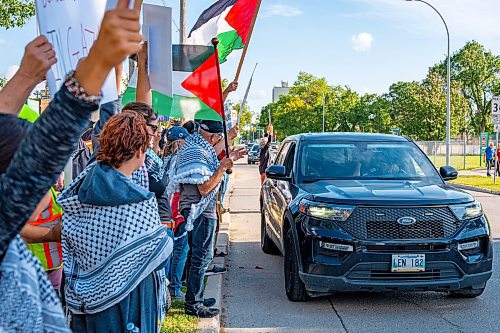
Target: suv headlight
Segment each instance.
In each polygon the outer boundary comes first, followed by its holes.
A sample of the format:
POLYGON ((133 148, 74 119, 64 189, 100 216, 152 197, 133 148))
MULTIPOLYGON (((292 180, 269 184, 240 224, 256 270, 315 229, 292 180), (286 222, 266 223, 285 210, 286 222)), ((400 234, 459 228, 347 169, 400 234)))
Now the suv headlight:
POLYGON ((356 207, 352 206, 318 203, 304 199, 299 202, 299 211, 309 216, 316 218, 329 220, 338 221, 342 222, 347 220, 350 216, 356 207))
POLYGON ((474 218, 482 215, 483 213, 482 208, 480 203, 476 201, 474 201, 474 202, 466 204, 454 205, 450 205, 449 207, 455 216, 460 220, 466 220, 474 218))

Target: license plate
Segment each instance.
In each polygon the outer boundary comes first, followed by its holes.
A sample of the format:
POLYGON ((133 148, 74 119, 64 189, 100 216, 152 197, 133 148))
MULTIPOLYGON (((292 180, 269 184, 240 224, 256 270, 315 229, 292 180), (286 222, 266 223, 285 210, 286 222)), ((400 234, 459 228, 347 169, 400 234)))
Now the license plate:
POLYGON ((412 272, 425 271, 425 254, 402 254, 400 255, 392 255, 391 272, 412 272))

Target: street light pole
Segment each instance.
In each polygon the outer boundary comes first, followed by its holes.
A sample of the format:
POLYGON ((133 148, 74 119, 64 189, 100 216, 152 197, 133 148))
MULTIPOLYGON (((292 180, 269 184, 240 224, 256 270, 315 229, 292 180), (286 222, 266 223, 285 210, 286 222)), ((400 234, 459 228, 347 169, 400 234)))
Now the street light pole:
POLYGON ((324 134, 325 130, 325 111, 326 99, 326 95, 327 94, 323 93, 323 110, 322 127, 322 131, 324 134))
POLYGON ((450 157, 451 135, 450 131, 451 125, 450 99, 451 85, 450 72, 451 74, 450 50, 450 36, 448 27, 443 17, 439 11, 433 6, 429 3, 423 0, 405 0, 408 1, 414 1, 423 3, 432 8, 440 17, 445 27, 447 35, 447 99, 446 122, 446 166, 450 165, 450 157))

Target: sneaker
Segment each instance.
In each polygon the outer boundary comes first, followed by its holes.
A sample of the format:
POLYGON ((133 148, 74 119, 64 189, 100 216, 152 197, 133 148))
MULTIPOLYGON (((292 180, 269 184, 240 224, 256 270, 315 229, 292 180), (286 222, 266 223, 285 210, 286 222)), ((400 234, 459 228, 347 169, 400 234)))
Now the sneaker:
POLYGON ((226 208, 221 206, 221 214, 224 214, 230 212, 230 208, 226 208))
POLYGON ((206 307, 211 307, 215 305, 216 303, 216 299, 214 298, 206 298, 205 300, 204 298, 203 305, 206 307))
POLYGON ((487 174, 488 177, 491 177, 491 174, 487 174))
POLYGON ((206 307, 202 304, 199 304, 195 306, 190 306, 186 305, 185 310, 185 314, 187 315, 196 316, 200 318, 211 318, 217 316, 219 313, 219 309, 206 307))
POLYGON ((208 269, 207 270, 205 274, 207 276, 211 276, 211 275, 224 273, 228 270, 225 267, 217 265, 214 265, 212 268, 208 269))

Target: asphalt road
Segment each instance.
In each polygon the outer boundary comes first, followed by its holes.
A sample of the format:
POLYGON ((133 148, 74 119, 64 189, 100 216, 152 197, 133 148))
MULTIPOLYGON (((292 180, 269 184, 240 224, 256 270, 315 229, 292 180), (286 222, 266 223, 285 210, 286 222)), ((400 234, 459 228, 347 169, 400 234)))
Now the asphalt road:
MULTIPOLYGON (((495 269, 493 276, 482 296, 475 299, 453 299, 442 293, 426 292, 404 293, 349 293, 316 299, 302 303, 293 303, 287 300, 284 290, 283 269, 283 257, 267 255, 260 250, 260 224, 258 197, 260 187, 257 166, 239 163, 235 168, 235 176, 231 185, 232 194, 230 198, 231 216, 231 249, 228 259, 229 267, 224 280, 222 310, 223 332, 420 332, 500 332, 500 288, 499 272, 495 269)), ((500 241, 500 197, 481 193, 472 193, 476 198, 480 200, 490 220, 494 236, 500 241)), ((495 268, 498 266, 500 245, 495 243, 495 268)))

